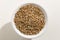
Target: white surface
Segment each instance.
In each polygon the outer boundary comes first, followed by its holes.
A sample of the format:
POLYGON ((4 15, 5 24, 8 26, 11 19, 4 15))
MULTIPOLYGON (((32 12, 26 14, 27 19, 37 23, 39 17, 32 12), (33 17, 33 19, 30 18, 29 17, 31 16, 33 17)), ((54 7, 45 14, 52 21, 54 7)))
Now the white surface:
MULTIPOLYGON (((39 4, 40 5, 45 9, 48 16, 48 20, 47 29, 46 33, 38 38, 32 39, 33 40, 60 40, 60 0, 0 0, 0 28, 1 28, 5 25, 3 24, 8 24, 6 23, 10 22, 12 14, 14 11, 15 10, 19 7, 17 6, 19 6, 25 3, 30 3, 30 2, 39 4)), ((0 37, 1 39, 1 35, 0 37)), ((3 37, 2 36, 2 38, 3 38, 3 37)), ((12 38, 12 40, 13 40, 13 39, 12 38)))

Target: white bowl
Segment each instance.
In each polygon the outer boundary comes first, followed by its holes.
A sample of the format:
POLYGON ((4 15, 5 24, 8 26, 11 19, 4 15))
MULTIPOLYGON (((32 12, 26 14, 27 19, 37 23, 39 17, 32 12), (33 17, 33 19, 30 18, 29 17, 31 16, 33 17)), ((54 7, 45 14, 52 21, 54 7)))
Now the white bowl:
POLYGON ((45 11, 40 5, 33 3, 27 3, 27 4, 23 4, 23 5, 17 8, 17 10, 15 10, 13 15, 12 16, 12 24, 14 29, 17 34, 25 38, 30 38, 28 39, 33 38, 34 38, 39 36, 43 34, 45 32, 46 28, 46 27, 47 15, 45 11), (45 16, 45 23, 44 27, 38 34, 34 35, 26 35, 20 32, 16 27, 15 23, 14 22, 14 18, 16 13, 19 9, 21 7, 25 5, 29 5, 28 4, 33 4, 39 7, 43 12, 45 16))

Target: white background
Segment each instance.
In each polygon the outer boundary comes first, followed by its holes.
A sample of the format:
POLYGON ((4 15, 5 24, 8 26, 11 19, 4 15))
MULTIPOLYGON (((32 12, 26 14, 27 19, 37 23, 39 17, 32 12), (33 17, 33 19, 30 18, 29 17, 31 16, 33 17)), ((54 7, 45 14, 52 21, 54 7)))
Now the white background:
MULTIPOLYGON (((60 40, 60 0, 0 0, 0 30, 3 26, 4 25, 10 22, 11 21, 11 17, 14 11, 15 10, 20 6, 23 4, 28 3, 34 3, 38 4, 44 8, 46 12, 48 17, 47 30, 45 34, 38 38, 32 39, 33 40, 60 40)), ((1 37, 2 35, 0 35, 0 39, 1 37)), ((13 40, 13 38, 11 39, 13 40)), ((2 37, 2 38, 3 38, 4 37, 2 37)))

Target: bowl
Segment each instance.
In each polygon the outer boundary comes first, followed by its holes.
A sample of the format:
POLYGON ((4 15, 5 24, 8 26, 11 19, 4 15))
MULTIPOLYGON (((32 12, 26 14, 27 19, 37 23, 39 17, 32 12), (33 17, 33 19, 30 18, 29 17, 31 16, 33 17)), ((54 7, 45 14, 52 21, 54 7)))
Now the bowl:
POLYGON ((11 23, 12 21, 13 28, 18 35, 23 37, 26 38, 30 38, 28 39, 35 38, 42 35, 46 30, 46 26, 47 20, 47 15, 45 11, 40 5, 33 3, 27 3, 25 4, 24 4, 18 7, 14 12, 12 16, 11 23), (25 5, 29 5, 27 4, 32 4, 40 8, 44 14, 45 16, 45 23, 44 27, 38 34, 34 35, 26 35, 20 32, 16 27, 15 23, 14 22, 14 18, 16 13, 19 9, 21 7, 25 5))

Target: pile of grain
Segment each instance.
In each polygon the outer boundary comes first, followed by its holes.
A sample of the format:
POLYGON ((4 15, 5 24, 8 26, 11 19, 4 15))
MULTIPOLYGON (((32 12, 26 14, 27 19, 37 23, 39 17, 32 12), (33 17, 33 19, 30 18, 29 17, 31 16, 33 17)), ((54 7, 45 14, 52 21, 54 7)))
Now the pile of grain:
POLYGON ((33 35, 37 34, 41 31, 44 26, 45 22, 45 18, 44 14, 41 9, 37 6, 33 4, 27 4, 29 5, 25 5, 21 7, 15 15, 14 21, 17 29, 24 34, 29 35, 33 35))

